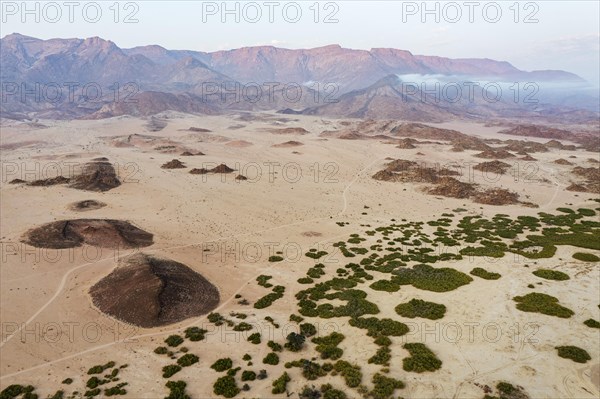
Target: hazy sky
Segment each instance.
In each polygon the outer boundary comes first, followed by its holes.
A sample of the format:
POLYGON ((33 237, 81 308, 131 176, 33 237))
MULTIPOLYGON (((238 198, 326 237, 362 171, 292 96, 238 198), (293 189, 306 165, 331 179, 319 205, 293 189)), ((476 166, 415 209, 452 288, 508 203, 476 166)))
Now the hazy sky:
POLYGON ((120 47, 158 44, 169 49, 186 49, 208 51, 258 45, 271 45, 290 48, 309 48, 336 43, 348 48, 367 49, 375 47, 390 47, 408 50, 415 54, 436 55, 455 58, 489 58, 507 61, 524 70, 547 69, 561 69, 576 73, 595 85, 599 84, 600 56, 600 2, 596 0, 586 1, 512 1, 485 1, 427 2, 426 7, 433 13, 425 14, 424 2, 390 1, 302 1, 294 2, 260 1, 252 2, 148 1, 120 2, 118 7, 113 7, 114 1, 92 3, 81 0, 72 10, 73 22, 69 21, 69 8, 64 1, 57 1, 51 6, 43 2, 28 2, 27 7, 32 13, 25 15, 21 1, 2 1, 2 36, 15 32, 40 38, 97 36, 114 41, 120 47), (127 15, 138 22, 124 23, 127 15), (233 12, 225 14, 225 7, 233 12))

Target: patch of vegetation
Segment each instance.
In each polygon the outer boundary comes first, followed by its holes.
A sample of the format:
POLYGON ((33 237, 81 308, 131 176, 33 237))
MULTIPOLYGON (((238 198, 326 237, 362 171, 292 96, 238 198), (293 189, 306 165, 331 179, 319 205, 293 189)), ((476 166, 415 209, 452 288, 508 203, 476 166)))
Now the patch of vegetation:
POLYGON ((321 386, 321 391, 323 394, 323 399, 347 399, 347 395, 342 391, 334 388, 331 384, 325 384, 321 386))
POLYGON ((345 380, 346 385, 351 388, 357 387, 361 384, 362 380, 362 374, 360 366, 352 364, 346 361, 342 360, 338 360, 334 365, 334 370, 340 374, 345 380))
POLYGON ((558 346, 556 348, 558 352, 558 357, 564 358, 572 360, 578 363, 585 363, 591 359, 589 353, 583 349, 575 346, 558 346))
POLYGON ((477 267, 472 270, 471 270, 470 274, 487 280, 496 280, 500 278, 502 276, 498 273, 493 272, 489 272, 482 268, 478 267, 477 267))
POLYGON ((534 312, 562 318, 570 318, 574 313, 573 311, 560 305, 558 299, 549 295, 541 293, 530 293, 524 296, 517 296, 512 299, 517 303, 516 308, 525 312, 534 312))
POLYGON ((318 259, 328 254, 326 251, 318 251, 315 249, 310 249, 309 251, 305 253, 305 257, 306 256, 313 259, 318 259))
POLYGON ((389 362, 391 359, 391 349, 387 346, 382 346, 376 351, 375 355, 368 359, 368 363, 371 364, 371 363, 379 365, 389 366, 389 362))
POLYGON ((596 320, 592 319, 587 319, 589 320, 585 320, 584 323, 585 325, 591 328, 600 328, 600 322, 596 320))
POLYGON ((399 290, 400 289, 400 285, 393 281, 387 280, 380 280, 371 284, 370 286, 373 290, 391 292, 395 292, 399 290))
POLYGON ((314 338, 313 337, 312 342, 316 344, 315 350, 320 353, 322 359, 327 359, 336 360, 340 358, 343 354, 343 349, 336 347, 346 338, 342 333, 334 332, 326 336, 314 338))
POLYGON ((271 306, 273 302, 283 297, 283 292, 286 288, 282 286, 277 286, 272 289, 275 291, 268 294, 256 301, 254 308, 258 309, 262 309, 271 306))
POLYGON ((164 385, 170 390, 169 395, 164 399, 190 399, 189 395, 185 394, 185 390, 187 383, 183 381, 169 381, 164 385))
POLYGON ((127 394, 127 390, 123 388, 125 386, 129 384, 125 382, 123 382, 109 388, 106 388, 104 391, 105 396, 109 397, 112 396, 126 395, 127 394))
POLYGON ((402 381, 392 378, 384 376, 379 373, 375 373, 372 378, 374 386, 369 395, 374 399, 386 399, 392 396, 396 389, 402 389, 406 386, 402 381))
POLYGON ((395 307, 395 311, 400 315, 404 317, 411 318, 419 317, 434 320, 440 319, 444 317, 446 310, 446 306, 442 304, 439 304, 418 299, 413 299, 406 303, 400 304, 395 307))
POLYGON ((248 337, 247 341, 252 343, 253 344, 257 345, 261 343, 261 334, 259 333, 253 333, 248 337))
POLYGON ((311 284, 315 281, 312 278, 308 277, 302 277, 304 278, 300 278, 296 281, 300 284, 311 284))
POLYGON ((302 323, 304 324, 300 324, 300 334, 301 334, 306 337, 310 337, 315 335, 317 333, 317 329, 316 328, 313 324, 309 323, 302 323))
POLYGON ((440 369, 443 362, 437 358, 433 352, 422 343, 407 343, 402 347, 409 352, 411 356, 403 359, 403 368, 405 371, 421 373, 427 371, 434 371, 440 369))
POLYGON ((273 388, 272 389, 272 394, 279 394, 284 393, 286 392, 287 384, 291 379, 287 373, 288 372, 284 372, 283 374, 272 383, 273 388))
POLYGON ((276 353, 272 352, 268 354, 263 358, 263 362, 264 364, 275 365, 279 364, 279 357, 276 353))
POLYGON ((181 336, 177 335, 170 335, 170 336, 166 338, 164 342, 169 346, 174 347, 176 347, 184 342, 184 340, 181 336))
POLYGON ((211 312, 207 317, 207 318, 209 321, 217 326, 219 326, 223 324, 226 320, 222 315, 216 312, 211 312))
POLYGON ((274 256, 270 256, 268 259, 269 262, 279 262, 284 260, 284 258, 280 256, 276 255, 272 255, 274 256))
POLYGON ((251 324, 244 322, 242 322, 238 324, 232 329, 235 331, 247 331, 252 329, 253 328, 251 324))
POLYGON ((419 264, 410 269, 398 269, 392 273, 394 274, 391 280, 400 285, 411 285, 419 289, 427 290, 437 292, 445 292, 454 290, 463 285, 469 284, 473 279, 467 275, 461 272, 451 268, 437 268, 424 264, 419 264))
POLYGON ((221 358, 214 362, 211 366, 211 368, 218 372, 221 372, 227 370, 231 368, 233 364, 231 358, 221 358))
POLYGON ((405 324, 388 318, 378 319, 374 317, 368 318, 355 318, 350 320, 349 324, 354 327, 368 330, 368 335, 372 337, 385 336, 402 336, 409 332, 409 328, 405 324))
POLYGON ((297 352, 301 350, 305 341, 305 336, 301 334, 298 334, 294 332, 292 332, 286 337, 287 343, 286 341, 285 347, 289 350, 293 352, 297 352))
POLYGON ((213 386, 213 391, 216 395, 220 395, 226 398, 231 398, 236 396, 240 391, 237 385, 234 377, 230 376, 224 376, 217 379, 213 386))
POLYGON ((544 269, 539 269, 533 272, 532 272, 535 276, 549 280, 553 280, 560 281, 569 280, 570 278, 567 274, 556 270, 544 269))
POLYGON ((157 354, 161 355, 169 353, 167 347, 161 346, 160 346, 154 349, 154 353, 157 354))
POLYGON ((97 365, 90 368, 87 373, 89 375, 95 374, 99 374, 110 368, 112 368, 116 365, 114 361, 111 361, 103 365, 97 365))
POLYGON ((162 377, 165 378, 169 378, 173 375, 180 371, 182 367, 178 365, 167 365, 162 368, 162 373, 163 371, 162 377))
POLYGON ((262 286, 266 288, 271 288, 273 285, 269 283, 268 284, 268 280, 272 279, 272 276, 265 275, 261 275, 257 277, 256 280, 259 286, 262 286))
POLYGON ((192 354, 190 354, 189 353, 184 355, 177 360, 177 364, 183 367, 187 367, 198 362, 200 358, 196 355, 192 354))
POLYGON ((249 370, 245 370, 242 372, 241 379, 243 381, 254 381, 256 378, 256 373, 253 371, 249 370))
POLYGON ((576 252, 578 253, 574 253, 572 257, 577 260, 583 261, 586 262, 596 262, 600 261, 600 257, 597 256, 593 254, 588 253, 576 252))
POLYGON ((304 319, 303 317, 293 314, 291 314, 289 318, 290 321, 298 323, 301 323, 304 319))
POLYGON ((191 341, 200 341, 204 339, 205 335, 208 331, 204 329, 202 329, 198 327, 189 327, 184 331, 185 333, 185 338, 189 339, 191 341))

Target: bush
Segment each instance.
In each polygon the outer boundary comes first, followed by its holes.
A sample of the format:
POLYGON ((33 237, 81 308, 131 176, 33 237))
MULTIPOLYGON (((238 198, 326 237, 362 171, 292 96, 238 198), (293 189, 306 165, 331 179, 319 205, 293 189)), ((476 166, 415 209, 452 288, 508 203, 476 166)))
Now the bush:
POLYGON ((409 332, 409 328, 405 324, 388 318, 378 319, 374 317, 368 318, 355 318, 350 320, 349 323, 351 326, 368 330, 368 335, 374 337, 382 335, 385 336, 402 336, 409 332))
POLYGON ((289 318, 289 320, 294 322, 299 323, 303 321, 304 319, 303 317, 293 314, 291 314, 289 318))
POLYGON ((399 290, 400 289, 400 285, 392 281, 388 280, 380 280, 371 284, 370 286, 373 290, 391 292, 395 292, 399 290))
POLYGON ((199 341, 204 339, 205 335, 208 331, 204 329, 202 329, 198 327, 190 327, 185 330, 185 338, 189 339, 191 341, 199 341))
POLYGON ((241 322, 232 329, 235 331, 247 331, 252 329, 253 328, 252 325, 249 324, 245 322, 241 322))
POLYGON ((535 312, 562 318, 569 318, 575 313, 571 310, 558 304, 558 299, 549 295, 540 293, 531 293, 524 296, 518 296, 513 298, 514 302, 518 302, 516 308, 525 312, 535 312))
POLYGON ((217 395, 221 395, 227 398, 231 398, 236 396, 241 390, 238 388, 234 377, 230 376, 224 376, 217 379, 213 386, 213 392, 217 395))
POLYGON ((185 393, 185 389, 188 384, 183 381, 168 381, 165 385, 170 391, 169 395, 164 399, 190 399, 190 397, 185 393))
POLYGON ((123 388, 125 386, 129 384, 125 382, 116 385, 112 387, 105 389, 104 392, 105 396, 110 397, 110 396, 125 395, 127 394, 127 390, 123 388))
POLYGON ((218 372, 221 372, 227 370, 231 368, 233 364, 231 358, 221 358, 214 362, 211 366, 211 368, 218 372))
POLYGON ((111 361, 103 365, 97 365, 90 368, 87 373, 89 375, 95 374, 99 374, 106 370, 115 366, 115 361, 111 361))
POLYGON ((338 372, 345 380, 346 385, 351 388, 357 387, 361 384, 362 378, 362 374, 360 366, 354 365, 346 361, 338 360, 334 365, 334 370, 338 372))
POLYGON ((594 254, 577 252, 577 253, 572 254, 574 259, 586 262, 596 262, 600 261, 600 258, 594 254))
POLYGON ((373 363, 374 364, 388 366, 391 359, 391 351, 388 346, 383 346, 378 349, 375 355, 371 357, 368 361, 369 364, 373 363))
POLYGON ((419 317, 434 320, 440 319, 444 317, 446 310, 446 306, 442 304, 439 304, 418 299, 413 299, 406 303, 400 304, 394 309, 398 314, 404 317, 411 318, 419 317))
POLYGON ((433 352, 422 343, 407 343, 402 347, 410 353, 411 357, 403 359, 403 368, 405 371, 421 373, 427 371, 434 371, 442 367, 442 361, 437 358, 433 352))
POLYGON ((284 258, 280 256, 276 255, 272 256, 271 255, 268 259, 269 262, 278 262, 283 261, 284 258))
POLYGON ((313 324, 309 323, 302 323, 304 324, 300 324, 300 332, 303 336, 308 337, 314 336, 317 332, 316 328, 313 324))
POLYGON ((558 357, 570 359, 578 363, 585 363, 591 359, 590 355, 585 350, 575 346, 559 346, 555 348, 558 350, 558 357))
POLYGON ((68 385, 72 384, 73 380, 72 378, 67 378, 61 382, 63 383, 61 384, 65 384, 68 385))
POLYGON ((279 357, 276 353, 272 352, 268 354, 263 359, 263 363, 266 364, 273 365, 277 365, 279 362, 279 357))
POLYGON ((248 370, 246 370, 242 372, 241 379, 243 381, 254 381, 256 378, 256 374, 254 371, 248 370))
POLYGON ((167 348, 163 346, 160 346, 154 349, 154 353, 161 355, 166 354, 167 354, 168 350, 167 348))
POLYGON ((600 322, 593 319, 589 319, 585 321, 584 320, 584 324, 589 327, 592 328, 600 328, 600 322))
POLYGON ((163 375, 161 376, 164 378, 169 378, 173 375, 180 371, 182 367, 178 365, 167 365, 162 368, 163 375))
POLYGON ((187 367, 198 362, 199 361, 199 357, 193 354, 187 354, 184 355, 177 360, 178 365, 179 365, 183 367, 187 367))
POLYGON ((261 334, 259 333, 253 333, 248 337, 247 341, 252 343, 256 345, 261 343, 261 334))
POLYGON ((392 378, 386 377, 378 373, 373 375, 372 381, 374 385, 373 389, 370 393, 370 396, 374 399, 386 399, 392 396, 396 389, 402 389, 406 386, 402 381, 392 378))
POLYGON ((268 341, 267 346, 274 352, 281 352, 283 349, 282 345, 274 342, 274 341, 270 340, 272 341, 268 341))
POLYGON ((223 324, 225 320, 225 318, 220 314, 216 312, 211 312, 207 317, 207 318, 209 321, 217 326, 219 326, 223 324))
POLYGON ((567 274, 559 271, 546 269, 539 269, 535 271, 534 270, 533 274, 538 277, 550 280, 555 280, 560 281, 569 280, 570 278, 567 274))
POLYGON ((287 384, 291 380, 287 372, 284 372, 283 374, 272 383, 273 388, 271 392, 273 393, 271 394, 280 394, 286 392, 287 384))
POLYGON ((274 301, 283 297, 283 294, 274 292, 272 292, 259 299, 254 305, 254 308, 258 309, 262 309, 271 306, 274 301))
POLYGON ((268 283, 268 279, 269 280, 273 277, 271 276, 265 275, 261 275, 256 278, 258 285, 268 288, 272 287, 272 284, 268 283))
POLYGON ((391 280, 400 285, 412 285, 416 288, 426 290, 437 292, 445 292, 454 290, 463 285, 469 284, 473 279, 467 275, 461 272, 451 268, 434 268, 425 264, 419 264, 410 269, 398 269, 393 272, 394 276, 391 280))
POLYGON ((496 280, 500 278, 501 276, 499 273, 489 272, 482 268, 478 267, 477 267, 472 270, 471 270, 470 274, 487 280, 496 280))
POLYGON ((301 350, 305 341, 305 337, 306 336, 292 332, 286 337, 287 342, 284 346, 289 350, 293 352, 297 352, 301 350))
POLYGON ((268 376, 266 370, 260 370, 256 378, 258 379, 256 380, 262 380, 267 378, 268 376))
POLYGON ((179 345, 184 342, 184 340, 181 336, 177 335, 170 335, 164 342, 169 346, 173 347, 177 347, 179 345))

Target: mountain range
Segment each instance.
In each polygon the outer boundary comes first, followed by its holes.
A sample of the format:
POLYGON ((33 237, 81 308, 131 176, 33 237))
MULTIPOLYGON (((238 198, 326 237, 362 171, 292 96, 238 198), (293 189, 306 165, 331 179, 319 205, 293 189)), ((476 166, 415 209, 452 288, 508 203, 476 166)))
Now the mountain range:
POLYGON ((0 39, 0 63, 2 86, 2 117, 19 119, 42 118, 68 119, 75 118, 102 118, 123 115, 150 115, 167 110, 204 114, 213 114, 239 110, 277 110, 281 112, 348 117, 395 118, 419 121, 436 121, 461 118, 518 117, 549 117, 580 121, 598 119, 597 97, 585 90, 586 82, 576 74, 554 70, 523 72, 507 62, 484 59, 459 59, 414 55, 408 51, 388 48, 374 48, 370 50, 353 50, 334 45, 310 49, 286 49, 269 46, 248 47, 226 51, 206 52, 167 49, 154 45, 122 49, 113 42, 99 38, 44 40, 12 33, 0 39), (508 88, 516 82, 523 85, 533 82, 537 88, 528 92, 519 85, 519 101, 508 88), (465 94, 469 82, 479 82, 470 94, 471 98, 465 94), (535 91, 538 97, 534 103, 521 101, 535 91), (494 97, 498 87, 504 90, 500 98, 494 97))

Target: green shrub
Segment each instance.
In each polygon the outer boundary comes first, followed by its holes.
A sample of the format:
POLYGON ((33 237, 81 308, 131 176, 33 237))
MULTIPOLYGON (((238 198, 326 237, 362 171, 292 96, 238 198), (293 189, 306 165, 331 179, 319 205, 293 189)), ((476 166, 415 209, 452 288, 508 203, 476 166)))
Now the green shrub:
POLYGON ((268 279, 269 280, 273 277, 271 276, 265 275, 261 275, 257 277, 256 280, 258 283, 258 285, 268 288, 272 287, 272 284, 268 283, 268 279))
POLYGON ((514 297, 513 299, 517 304, 517 309, 526 312, 534 312, 564 318, 568 318, 570 317, 575 313, 571 310, 558 304, 558 299, 549 295, 540 293, 530 293, 526 295, 514 297))
POLYGON ((127 390, 123 388, 125 386, 129 384, 125 382, 116 385, 112 387, 105 389, 104 392, 105 396, 109 397, 112 396, 125 395, 127 394, 127 390))
POLYGON ((185 338, 189 339, 191 341, 199 341, 204 339, 205 335, 208 331, 204 329, 202 329, 198 327, 189 327, 184 331, 185 333, 185 338))
POLYGON ((301 323, 304 319, 303 317, 293 314, 291 314, 289 318, 289 320, 297 323, 301 323))
POLYGON ((273 365, 277 365, 279 362, 279 357, 276 353, 272 352, 268 354, 263 359, 263 363, 266 364, 273 365))
POLYGON ((391 280, 400 285, 412 285, 416 288, 426 290, 437 292, 444 292, 451 291, 463 285, 469 284, 473 279, 467 275, 461 272, 451 268, 434 268, 425 264, 419 264, 410 269, 398 269, 393 272, 394 276, 391 280))
POLYGON ((590 355, 585 350, 575 346, 558 346, 556 348, 558 352, 558 356, 563 358, 570 359, 578 363, 585 363, 591 359, 590 355))
POLYGON ((383 346, 379 348, 378 349, 375 355, 368 359, 368 363, 371 364, 371 363, 379 365, 383 365, 388 366, 391 359, 391 351, 389 347, 387 346, 383 346))
POLYGON ((268 340, 267 346, 274 352, 281 352, 283 349, 282 345, 274 342, 275 341, 270 340, 269 342, 268 340))
POLYGON ((586 262, 596 262, 600 261, 599 257, 593 254, 587 253, 578 252, 573 254, 574 259, 586 262))
POLYGON ((418 299, 413 299, 406 303, 400 304, 396 306, 395 311, 400 315, 404 317, 411 318, 419 317, 434 320, 440 319, 444 317, 446 310, 446 306, 442 304, 439 304, 418 299))
POLYGON ((247 341, 252 343, 256 345, 261 343, 261 334, 259 333, 253 333, 248 337, 247 341))
POLYGON ((272 389, 272 394, 280 394, 286 392, 287 384, 291 380, 287 372, 284 372, 283 374, 272 383, 273 388, 272 389))
POLYGON ((592 328, 600 328, 600 322, 593 319, 589 319, 585 321, 584 320, 584 324, 589 327, 592 328))
POLYGON ((198 362, 200 358, 196 355, 192 354, 189 354, 189 353, 184 355, 177 360, 178 365, 179 365, 183 367, 187 367, 198 362))
POLYGON ((286 341, 285 347, 289 350, 293 352, 296 352, 301 350, 305 341, 305 337, 306 336, 292 332, 286 337, 287 343, 286 341))
POLYGON ((343 354, 343 349, 336 347, 346 338, 342 333, 334 332, 326 336, 312 339, 313 343, 317 344, 315 350, 320 353, 322 359, 327 359, 336 360, 340 358, 343 354))
POLYGON ((161 346, 160 346, 154 349, 154 353, 161 355, 169 353, 167 347, 161 346))
POLYGON ((346 385, 351 388, 357 387, 361 384, 362 378, 362 374, 360 366, 354 365, 346 361, 338 360, 334 365, 334 370, 338 372, 345 380, 346 385))
POLYGON ((213 392, 217 395, 221 395, 227 398, 231 398, 236 396, 240 391, 237 385, 234 377, 230 376, 224 376, 217 379, 213 386, 213 392))
POLYGON ((391 292, 395 292, 399 290, 400 289, 400 285, 392 281, 388 280, 380 280, 371 284, 370 286, 373 290, 391 292))
POLYGON ((218 326, 222 325, 225 321, 225 318, 220 314, 216 312, 211 312, 207 317, 208 321, 218 326))
POLYGON ((283 297, 283 294, 274 292, 272 292, 259 299, 254 305, 254 308, 258 309, 262 309, 271 306, 274 301, 283 297))
POLYGON ((327 385, 322 386, 321 390, 323 393, 323 399, 347 399, 347 395, 342 391, 334 388, 332 388, 330 384, 325 384, 327 385))
POLYGON ((190 399, 189 395, 185 394, 185 390, 187 383, 183 381, 169 381, 164 385, 170 390, 169 395, 164 399, 190 399))
POLYGON ((254 381, 256 378, 256 373, 253 371, 249 370, 245 370, 242 372, 241 379, 243 381, 254 381))
POLYGON ((235 331, 247 331, 252 329, 253 328, 252 325, 249 324, 245 322, 241 322, 232 329, 235 331))
POLYGON ((409 328, 405 324, 388 318, 378 319, 374 317, 368 318, 355 318, 350 320, 349 323, 351 326, 368 330, 368 335, 374 337, 382 335, 385 336, 402 336, 409 332, 409 328))
POLYGON ((570 278, 567 274, 559 271, 546 269, 539 269, 535 271, 534 270, 533 274, 538 277, 550 280, 555 280, 560 281, 569 280, 570 278))
POLYGON ((283 261, 284 258, 280 256, 276 255, 272 255, 274 256, 270 256, 268 259, 269 262, 278 262, 283 261))
POLYGON ((501 276, 499 273, 489 272, 482 268, 478 267, 477 267, 472 270, 471 270, 470 274, 487 280, 496 280, 500 278, 501 276))
POLYGON ((374 385, 373 389, 370 393, 370 396, 374 399, 386 399, 392 396, 396 389, 402 389, 406 386, 402 381, 392 378, 384 376, 378 373, 373 375, 372 381, 374 385))
POLYGON ((306 256, 313 259, 318 259, 328 254, 326 251, 317 251, 316 249, 312 249, 305 253, 305 257, 306 256))
POLYGON ((184 340, 181 336, 177 335, 170 335, 164 342, 169 346, 173 347, 177 347, 179 345, 184 342, 184 340))
POLYGON ((231 368, 233 364, 231 358, 221 358, 214 362, 211 366, 211 368, 218 372, 221 372, 227 370, 231 368))
POLYGON ((315 281, 312 278, 308 277, 302 277, 304 278, 300 278, 296 281, 300 284, 311 284, 315 281))
POLYGON ((317 332, 316 328, 313 324, 309 323, 302 323, 304 324, 300 324, 300 333, 306 337, 310 337, 315 335, 317 332))
POLYGON ((180 371, 182 368, 181 366, 177 365, 167 365, 162 368, 163 375, 163 378, 169 378, 173 375, 180 371))
POLYGON ((434 371, 440 369, 443 362, 437 358, 433 352, 422 343, 407 343, 402 347, 409 352, 411 356, 403 359, 403 368, 405 371, 421 373, 427 371, 434 371))
POLYGON ((67 378, 61 382, 63 383, 61 384, 65 384, 68 385, 72 384, 73 380, 72 378, 67 378))

